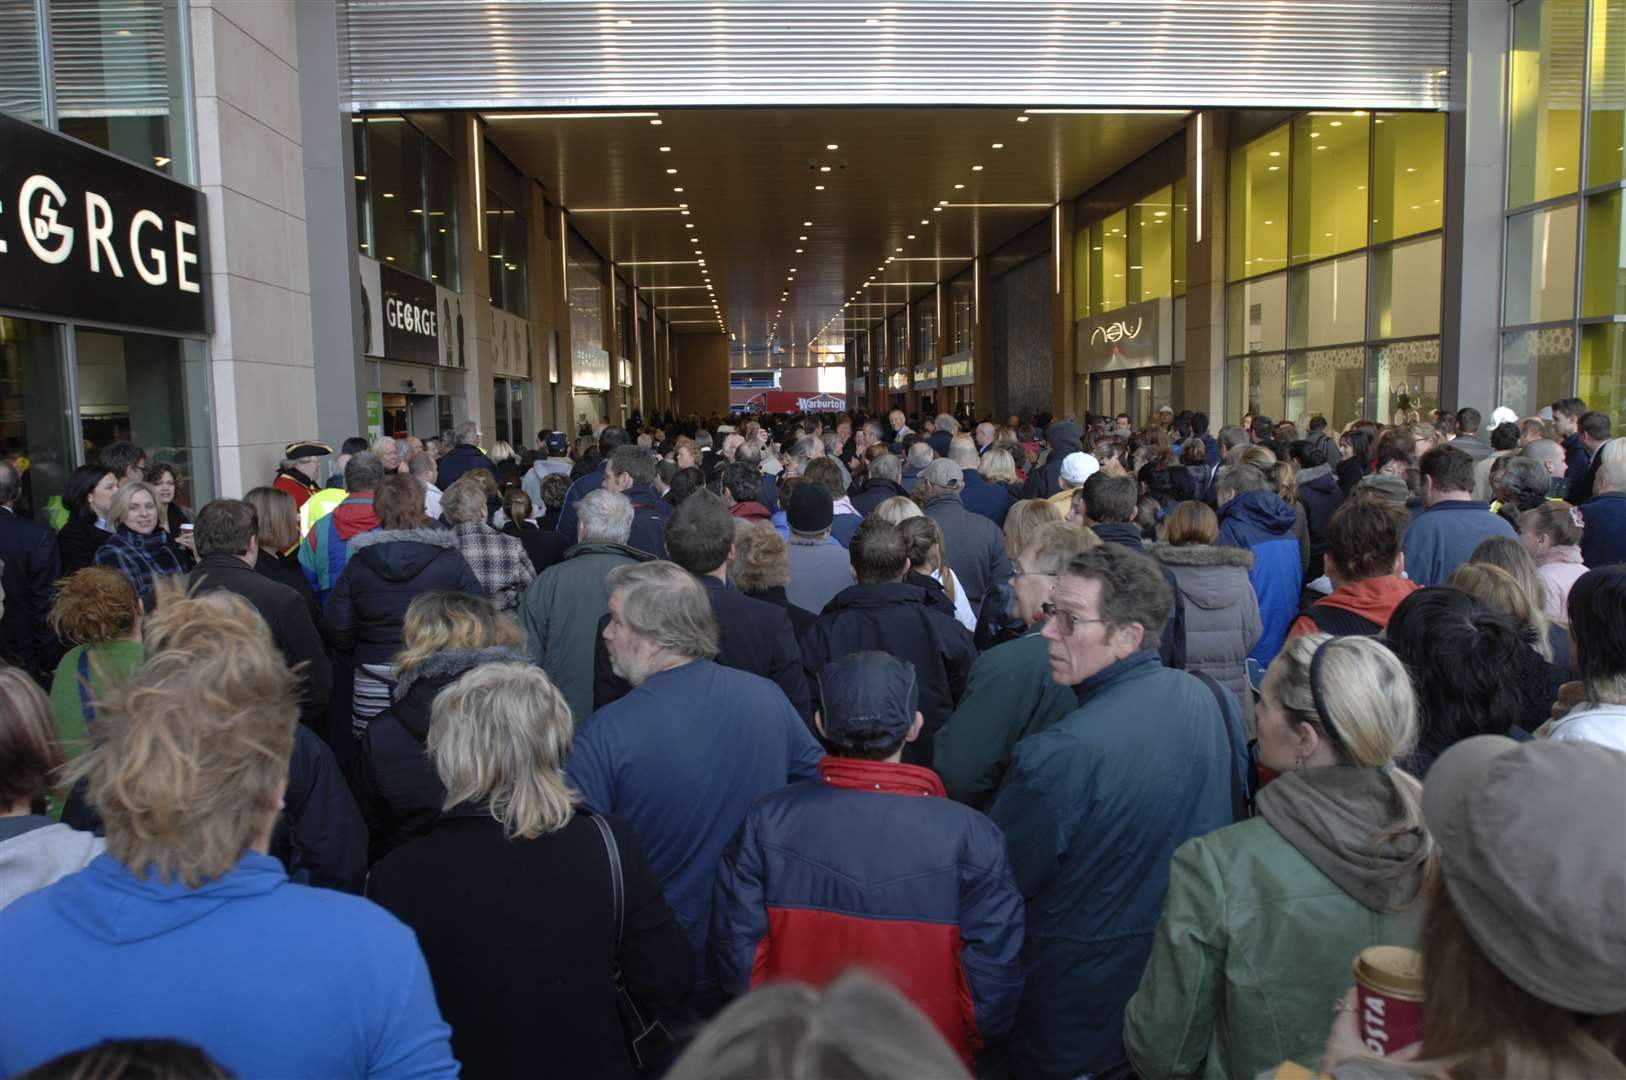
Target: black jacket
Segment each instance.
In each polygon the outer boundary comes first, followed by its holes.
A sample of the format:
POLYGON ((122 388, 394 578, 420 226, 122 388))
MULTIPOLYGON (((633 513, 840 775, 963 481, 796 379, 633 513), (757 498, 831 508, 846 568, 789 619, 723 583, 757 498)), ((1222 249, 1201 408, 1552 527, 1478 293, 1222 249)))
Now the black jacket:
POLYGON ((1340 461, 1333 467, 1340 488, 1346 496, 1353 492, 1356 486, 1366 474, 1365 463, 1354 457, 1340 461))
POLYGON ((55 669, 58 650, 55 636, 47 623, 52 589, 61 573, 56 534, 47 526, 18 516, 10 508, 0 507, 0 582, 4 595, 4 615, 0 619, 0 627, 5 653, 36 678, 45 678, 55 669))
POLYGON ((651 487, 634 485, 623 493, 632 505, 634 514, 627 545, 663 560, 666 556, 664 533, 666 519, 673 509, 671 504, 662 500, 651 487))
POLYGON ((1325 554, 1329 546, 1327 527, 1331 517, 1343 503, 1345 495, 1330 466, 1319 466, 1302 472, 1300 477, 1299 498, 1306 511, 1306 521, 1310 542, 1310 564, 1306 574, 1307 581, 1322 577, 1325 554))
MULTIPOLYGON (((788 613, 771 603, 753 598, 707 574, 700 579, 706 587, 719 628, 719 653, 714 659, 718 664, 764 677, 778 685, 802 719, 811 724, 813 707, 807 678, 802 666, 797 637, 788 613)), ((630 693, 631 685, 614 674, 603 634, 609 615, 600 618, 595 652, 594 711, 630 693)))
POLYGON ((201 592, 224 591, 241 596, 254 606, 269 626, 275 643, 291 667, 302 665, 301 722, 317 732, 326 732, 326 713, 331 687, 331 665, 318 627, 311 620, 308 606, 296 591, 267 577, 235 555, 211 554, 200 559, 197 566, 188 576, 188 584, 201 592))
POLYGON ((300 564, 296 553, 288 555, 277 555, 269 553, 262 548, 259 552, 254 568, 256 572, 274 581, 294 589, 306 603, 314 626, 322 626, 322 611, 311 585, 300 564))
POLYGON ((97 526, 94 521, 87 521, 72 515, 57 535, 61 564, 61 574, 66 575, 93 565, 96 551, 111 538, 112 533, 97 526))
MULTIPOLYGON (((1171 590, 1173 603, 1163 629, 1158 647, 1159 656, 1166 667, 1184 669, 1186 632, 1184 599, 1176 578, 1172 571, 1161 562, 1153 559, 1171 590)), ((1102 523, 1092 526, 1092 530, 1103 542, 1117 544, 1145 553, 1144 541, 1138 527, 1129 523, 1102 523)))
POLYGON ((349 560, 327 599, 325 615, 329 643, 339 651, 352 653, 356 664, 381 664, 389 662, 401 648, 403 616, 417 595, 431 591, 458 591, 484 598, 485 590, 456 546, 455 534, 445 529, 425 528, 408 530, 376 530, 356 535, 349 542, 349 560))
POLYGON ((521 542, 530 561, 538 575, 561 560, 565 551, 571 546, 571 540, 553 529, 529 522, 517 523, 509 520, 500 531, 504 534, 518 538, 521 542))
POLYGON ((811 685, 817 685, 817 676, 823 665, 854 652, 880 650, 909 662, 916 668, 919 687, 919 709, 925 719, 921 736, 904 749, 906 763, 930 765, 934 733, 946 722, 963 692, 976 652, 971 633, 927 599, 926 589, 900 582, 850 586, 832 599, 801 643, 811 685))
POLYGON ((912 569, 905 574, 904 583, 924 589, 926 602, 930 607, 943 612, 951 617, 956 617, 954 602, 949 599, 942 583, 912 569))
POLYGON ((1063 490, 1060 475, 1063 460, 1071 453, 1080 450, 1083 431, 1078 425, 1067 422, 1052 423, 1046 434, 1051 451, 1044 464, 1030 472, 1022 493, 1024 498, 1046 498, 1063 490))
POLYGON ((454 447, 443 456, 437 464, 437 485, 443 491, 474 469, 486 469, 496 476, 496 469, 485 454, 479 447, 465 444, 454 447))
POLYGON ((790 619, 795 639, 799 642, 802 637, 815 623, 817 614, 791 603, 788 598, 784 586, 776 586, 757 591, 743 591, 746 596, 783 608, 790 619))
POLYGON ((909 493, 896 481, 870 478, 863 481, 850 496, 850 500, 857 511, 866 517, 874 513, 881 503, 890 498, 897 496, 908 497, 909 493))
POLYGON ((425 751, 435 695, 472 669, 483 664, 509 662, 529 664, 526 654, 509 648, 495 647, 477 650, 454 649, 438 653, 400 676, 393 689, 393 703, 370 722, 364 735, 354 776, 356 797, 369 835, 369 862, 374 863, 411 838, 429 830, 440 817, 446 792, 425 751))
POLYGON ((623 818, 608 818, 623 865, 625 915, 618 948, 607 850, 595 822, 580 812, 562 828, 530 840, 506 840, 502 826, 482 808, 460 807, 448 812, 426 835, 400 848, 373 869, 367 895, 411 927, 427 961, 440 1011, 452 1028, 452 1048, 468 1080, 534 1075, 544 1059, 552 1076, 631 1080, 635 1076, 616 1006, 613 973, 618 962, 633 998, 667 1020, 692 983, 689 942, 673 916, 635 832, 623 818))

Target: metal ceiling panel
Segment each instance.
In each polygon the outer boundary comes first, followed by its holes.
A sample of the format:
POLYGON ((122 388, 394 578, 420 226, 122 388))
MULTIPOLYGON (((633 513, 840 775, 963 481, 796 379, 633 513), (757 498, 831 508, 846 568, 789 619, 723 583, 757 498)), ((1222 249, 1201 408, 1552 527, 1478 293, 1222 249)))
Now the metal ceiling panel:
POLYGON ((1278 107, 1438 109, 1446 107, 1451 0, 1115 0, 1111 3, 1037 3, 984 0, 622 0, 615 2, 476 0, 344 0, 351 102, 357 109, 889 104, 1160 107, 1278 107))

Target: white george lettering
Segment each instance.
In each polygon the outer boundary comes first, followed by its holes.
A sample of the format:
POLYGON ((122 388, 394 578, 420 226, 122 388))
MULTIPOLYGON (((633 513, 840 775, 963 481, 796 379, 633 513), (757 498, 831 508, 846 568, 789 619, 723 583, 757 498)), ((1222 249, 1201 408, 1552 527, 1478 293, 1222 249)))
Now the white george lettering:
MULTIPOLYGON (((177 219, 169 222, 151 209, 138 209, 131 215, 124 239, 132 264, 143 283, 160 288, 171 284, 166 232, 173 226, 174 287, 183 292, 201 293, 201 284, 188 272, 200 263, 196 244, 197 224, 177 219)), ((60 185, 44 174, 32 174, 22 182, 14 206, 21 219, 20 233, 31 253, 41 262, 55 266, 66 262, 75 254, 76 230, 60 219, 69 198, 60 185)), ((90 272, 101 274, 105 267, 116 278, 126 277, 113 236, 118 226, 113 206, 104 195, 88 190, 84 192, 86 258, 90 272)), ((0 255, 9 254, 9 245, 0 240, 0 255)))
POLYGON ((385 318, 389 327, 429 337, 438 337, 438 320, 434 308, 425 308, 391 296, 385 302, 385 318))

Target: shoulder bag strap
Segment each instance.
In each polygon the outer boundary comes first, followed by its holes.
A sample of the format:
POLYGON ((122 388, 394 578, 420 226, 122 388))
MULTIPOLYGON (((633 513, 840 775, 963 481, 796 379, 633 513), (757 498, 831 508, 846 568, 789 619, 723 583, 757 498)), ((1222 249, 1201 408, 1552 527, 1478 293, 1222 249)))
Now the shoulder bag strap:
POLYGON ((624 885, 622 864, 618 847, 608 822, 597 813, 588 815, 599 830, 607 854, 611 876, 617 949, 618 955, 622 943, 624 923, 624 885))
POLYGON ((95 709, 91 698, 89 689, 91 674, 89 659, 89 647, 87 646, 80 652, 77 662, 77 685, 82 712, 88 729, 89 725, 95 721, 95 709))
POLYGON ((1232 777, 1233 820, 1239 822, 1251 817, 1251 800, 1246 781, 1237 768, 1237 761, 1245 760, 1246 750, 1242 743, 1239 724, 1234 723, 1233 697, 1214 679, 1205 672, 1194 672, 1196 676, 1208 687, 1219 708, 1231 753, 1230 770, 1232 777))

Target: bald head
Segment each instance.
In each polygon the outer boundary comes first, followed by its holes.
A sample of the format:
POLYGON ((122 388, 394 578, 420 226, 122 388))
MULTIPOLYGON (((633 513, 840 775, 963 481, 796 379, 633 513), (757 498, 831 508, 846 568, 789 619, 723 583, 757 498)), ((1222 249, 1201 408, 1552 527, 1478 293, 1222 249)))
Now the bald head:
POLYGON ((1594 493, 1607 493, 1626 492, 1626 462, 1609 462, 1600 466, 1594 481, 1594 493))
POLYGON ((1549 439, 1539 439, 1527 445, 1521 452, 1522 456, 1535 460, 1542 464, 1551 477, 1562 477, 1565 473, 1565 457, 1563 449, 1557 442, 1549 439))
POLYGON ((969 435, 956 435, 951 439, 948 456, 951 460, 963 470, 975 470, 979 464, 979 458, 975 444, 969 435))

